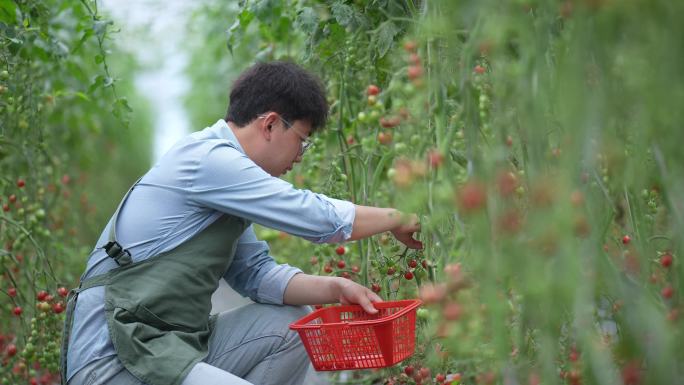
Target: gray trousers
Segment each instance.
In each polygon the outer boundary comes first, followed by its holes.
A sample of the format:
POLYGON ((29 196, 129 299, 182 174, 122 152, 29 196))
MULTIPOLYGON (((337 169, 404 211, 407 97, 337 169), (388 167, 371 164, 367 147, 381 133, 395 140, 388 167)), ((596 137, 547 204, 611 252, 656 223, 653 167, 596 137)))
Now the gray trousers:
MULTIPOLYGON (((215 329, 209 343, 209 353, 206 359, 194 367, 181 385, 259 385, 282 384, 301 385, 304 381, 310 362, 297 333, 289 330, 289 324, 309 313, 310 307, 282 306, 255 303, 222 313, 218 317, 215 329)), ((124 368, 116 356, 110 356, 93 362, 77 372, 67 384, 71 385, 145 385, 124 368)))

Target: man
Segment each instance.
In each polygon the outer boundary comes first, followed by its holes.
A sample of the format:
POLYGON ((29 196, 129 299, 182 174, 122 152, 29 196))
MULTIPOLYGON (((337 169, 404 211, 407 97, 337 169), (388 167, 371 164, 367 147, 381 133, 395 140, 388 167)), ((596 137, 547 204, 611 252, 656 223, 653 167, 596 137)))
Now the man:
POLYGON ((301 384, 309 361, 297 335, 288 329, 288 325, 308 312, 302 305, 339 302, 360 304, 369 313, 377 312, 371 303, 382 300, 372 291, 348 279, 307 275, 297 268, 274 263, 266 243, 257 240, 250 223, 257 223, 319 243, 336 243, 364 238, 390 230, 398 240, 413 248, 423 247, 412 235, 420 229, 415 216, 404 216, 394 209, 360 206, 297 188, 278 178, 299 162, 310 144, 308 137, 325 124, 328 108, 320 81, 293 63, 277 62, 255 65, 242 74, 232 86, 227 118, 178 142, 130 189, 107 225, 90 257, 80 286, 69 298, 63 350, 63 381, 71 385, 116 384, 182 385, 233 384, 301 384), (257 302, 210 318, 210 298, 222 277, 239 293, 257 302))

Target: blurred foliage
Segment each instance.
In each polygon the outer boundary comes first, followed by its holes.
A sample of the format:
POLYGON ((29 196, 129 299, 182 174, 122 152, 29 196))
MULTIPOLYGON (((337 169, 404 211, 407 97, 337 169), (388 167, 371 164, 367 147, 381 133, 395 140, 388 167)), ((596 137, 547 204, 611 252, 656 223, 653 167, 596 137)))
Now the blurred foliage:
POLYGON ((111 38, 115 30, 113 23, 101 14, 95 1, 53 0, 49 1, 0 1, 0 170, 0 272, 0 358, 0 382, 13 384, 33 381, 54 382, 58 371, 60 336, 63 318, 65 288, 76 287, 87 256, 122 194, 150 164, 151 123, 143 102, 132 90, 132 75, 138 66, 130 55, 118 55, 111 38))

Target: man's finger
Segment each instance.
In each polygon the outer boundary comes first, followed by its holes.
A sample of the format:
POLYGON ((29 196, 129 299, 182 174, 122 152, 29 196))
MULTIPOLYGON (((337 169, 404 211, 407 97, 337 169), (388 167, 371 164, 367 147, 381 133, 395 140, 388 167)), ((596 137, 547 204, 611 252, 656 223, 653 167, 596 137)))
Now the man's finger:
POLYGON ((375 293, 371 291, 368 291, 367 294, 368 295, 371 302, 382 302, 384 301, 380 296, 375 293))
POLYGON ((403 243, 410 248, 415 249, 422 249, 423 247, 423 243, 415 239, 410 236, 407 237, 402 237, 402 239, 397 238, 403 243))
POLYGON ((366 295, 362 295, 360 299, 359 303, 366 312, 370 314, 376 314, 379 310, 375 309, 368 297, 366 295))

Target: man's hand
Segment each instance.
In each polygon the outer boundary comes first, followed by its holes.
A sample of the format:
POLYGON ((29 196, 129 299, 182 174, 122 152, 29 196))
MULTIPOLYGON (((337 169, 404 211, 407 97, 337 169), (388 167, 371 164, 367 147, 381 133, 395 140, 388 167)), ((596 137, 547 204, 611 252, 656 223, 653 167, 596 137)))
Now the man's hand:
POLYGON ((331 303, 339 302, 343 304, 359 304, 368 314, 375 314, 379 311, 373 307, 372 302, 382 302, 382 298, 367 288, 346 278, 308 275, 309 274, 299 273, 292 277, 286 288, 284 295, 283 302, 290 305, 307 305, 331 303))
POLYGON ((423 249, 423 244, 419 241, 414 238, 414 233, 419 232, 421 228, 418 216, 414 214, 405 216, 402 220, 402 224, 397 227, 391 231, 395 238, 410 248, 417 249, 423 249))
POLYGON ((392 208, 379 208, 368 206, 355 205, 355 218, 351 236, 348 241, 362 239, 382 232, 391 231, 395 238, 410 248, 417 249, 421 249, 423 246, 421 242, 413 238, 415 233, 420 231, 420 224, 417 215, 413 214, 408 215, 392 208))
POLYGON ((369 289, 348 279, 341 278, 337 281, 338 289, 339 302, 345 305, 352 304, 359 304, 368 314, 375 314, 379 312, 372 304, 372 302, 382 302, 382 298, 369 289))

